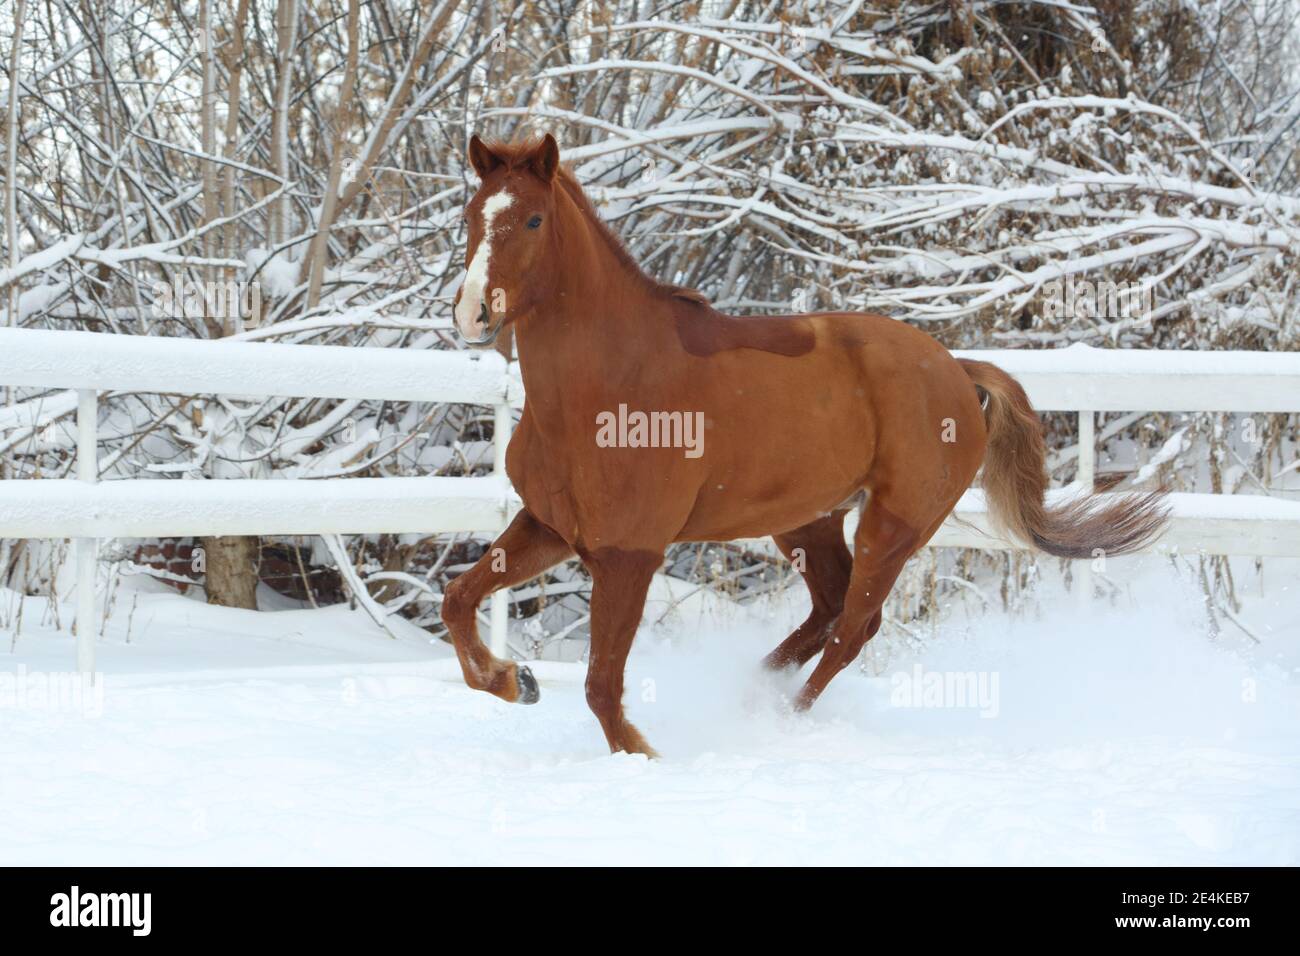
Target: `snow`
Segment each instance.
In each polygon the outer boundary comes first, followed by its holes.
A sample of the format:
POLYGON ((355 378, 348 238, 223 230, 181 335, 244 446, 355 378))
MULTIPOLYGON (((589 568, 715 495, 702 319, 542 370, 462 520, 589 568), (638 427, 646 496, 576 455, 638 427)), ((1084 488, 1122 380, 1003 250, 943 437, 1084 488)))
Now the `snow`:
MULTIPOLYGON (((1243 614, 1265 643, 1250 649, 1207 636, 1196 590, 1155 558, 1131 561, 1117 574, 1133 598, 1081 611, 1071 596, 1044 594, 1036 612, 968 618, 954 608, 921 650, 879 638, 865 663, 842 673, 810 714, 793 716, 784 705, 799 679, 765 677, 756 664, 807 608, 799 593, 724 615, 715 600, 699 607, 651 608, 628 668, 628 712, 665 758, 610 755, 583 698, 583 664, 535 663, 543 699, 534 707, 512 706, 464 687, 448 648, 401 622, 394 640, 345 607, 255 613, 210 607, 174 594, 119 590, 100 650, 104 689, 100 707, 16 707, 0 680, 1 755, 10 771, 0 778, 0 859, 9 864, 397 863, 1300 864, 1300 639, 1292 563, 1271 562, 1262 581, 1242 562, 1238 588, 1252 595, 1243 614), (995 706, 900 707, 919 674, 979 678, 995 706)), ((15 594, 0 591, 0 629, 12 644, 0 677, 63 671, 72 661, 72 639, 53 625, 44 598, 27 598, 22 627, 14 636, 15 594)))
POLYGON ((405 533, 419 531, 489 531, 502 528, 514 495, 505 477, 388 477, 379 478, 299 479, 124 479, 88 484, 72 479, 13 480, 0 482, 0 534, 17 538, 70 537, 154 537, 227 534, 405 533))
POLYGON ((1188 428, 1184 427, 1176 431, 1162 446, 1159 451, 1138 470, 1134 476, 1133 483, 1139 485, 1157 475, 1161 466, 1176 461, 1179 455, 1192 444, 1185 438, 1188 428))
POLYGON ((1277 387, 1287 389, 1286 403, 1293 403, 1300 394, 1300 354, 1292 352, 1276 352, 1233 350, 1181 350, 1096 348, 1082 343, 1075 343, 1063 348, 1008 350, 954 350, 954 355, 996 362, 1013 374, 1025 372, 1087 375, 1123 374, 1175 377, 1191 374, 1226 374, 1278 378, 1277 387))
POLYGON ((265 395, 495 404, 504 400, 507 386, 506 361, 499 353, 416 349, 289 345, 257 342, 220 341, 11 328, 0 328, 0 353, 5 360, 2 385, 93 389, 184 394, 265 395))
POLYGON ((40 428, 77 408, 77 396, 75 391, 69 390, 45 395, 26 402, 0 407, 0 432, 21 429, 40 428))
POLYGON ((1300 353, 1226 350, 1158 350, 1096 348, 1077 342, 1062 349, 1024 349, 953 350, 955 357, 991 362, 1018 379, 1037 410, 1150 411, 1300 412, 1300 353))
MULTIPOLYGON (((1276 523, 1299 535, 1294 529, 1300 527, 1300 501, 1271 495, 1246 493, 1222 494, 1173 492, 1165 496, 1172 516, 1179 518, 1206 518, 1243 521, 1264 521, 1276 523)), ((972 488, 964 492, 954 510, 959 517, 966 517, 987 512, 987 502, 982 489, 972 488)), ((1063 488, 1051 489, 1047 492, 1046 501, 1051 508, 1070 503, 1079 492, 1074 485, 1063 488)))
POLYGON ((70 235, 43 249, 26 256, 12 267, 0 269, 0 287, 5 287, 15 281, 33 273, 46 272, 81 248, 85 240, 83 235, 70 235))
POLYGON ((246 257, 251 271, 257 274, 264 290, 269 295, 275 297, 283 297, 291 294, 298 287, 298 275, 302 264, 283 254, 272 256, 266 250, 258 249, 249 251, 246 257))
POLYGON ((65 282, 39 284, 19 293, 16 314, 12 319, 8 314, 7 308, 0 312, 0 326, 20 325, 30 317, 42 312, 51 306, 58 298, 69 290, 70 284, 65 282))

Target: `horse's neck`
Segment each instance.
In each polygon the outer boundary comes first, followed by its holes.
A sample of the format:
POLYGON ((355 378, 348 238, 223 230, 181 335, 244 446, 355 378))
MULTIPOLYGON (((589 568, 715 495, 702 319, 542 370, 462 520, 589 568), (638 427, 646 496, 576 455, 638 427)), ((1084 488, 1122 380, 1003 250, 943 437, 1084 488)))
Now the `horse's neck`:
POLYGON ((515 337, 518 360, 531 401, 535 397, 534 411, 543 413, 585 395, 594 400, 633 385, 639 376, 672 360, 681 351, 674 348, 673 302, 650 288, 597 237, 589 235, 565 252, 569 262, 553 298, 519 323, 515 337))
POLYGON ((530 396, 569 391, 585 383, 592 392, 603 382, 613 389, 632 383, 639 375, 674 358, 671 303, 647 290, 615 291, 608 289, 568 289, 552 304, 537 311, 519 324, 515 337, 517 358, 530 396))

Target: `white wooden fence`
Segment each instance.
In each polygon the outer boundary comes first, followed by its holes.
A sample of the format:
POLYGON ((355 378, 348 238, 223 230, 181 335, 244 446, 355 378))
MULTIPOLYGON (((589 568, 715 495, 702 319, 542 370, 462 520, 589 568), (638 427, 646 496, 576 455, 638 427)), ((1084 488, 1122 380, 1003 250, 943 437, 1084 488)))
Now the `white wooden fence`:
MULTIPOLYGON (((401 532, 498 532, 518 505, 503 471, 513 408, 522 407, 523 391, 518 372, 497 354, 202 341, 0 328, 0 385, 73 390, 77 399, 77 478, 0 481, 0 538, 72 538, 76 543, 78 665, 85 674, 94 671, 93 633, 95 568, 98 538, 218 535, 284 535, 401 532), (159 393, 459 402, 495 407, 494 476, 485 478, 378 478, 186 481, 139 479, 98 482, 96 419, 98 392, 112 390, 159 393)), ((1116 351, 1077 346, 1057 351, 967 351, 960 355, 993 362, 1019 378, 1040 411, 1070 411, 1079 414, 1079 482, 1090 487, 1095 471, 1095 414, 1108 411, 1300 412, 1300 353, 1116 351)), ((1214 554, 1300 556, 1300 503, 1259 495, 1173 494, 1173 522, 1155 548, 1214 554)), ((930 546, 1013 548, 990 530, 981 494, 971 490, 930 546)), ((72 393, 0 409, 0 428, 35 427, 72 407, 72 393)), ((495 594, 491 607, 491 643, 495 653, 505 654, 508 594, 495 594)))
MULTIPOLYGON (((1096 472, 1096 414, 1100 412, 1195 412, 1300 413, 1300 352, 1180 351, 1109 350, 1077 345, 1061 350, 988 350, 956 352, 962 357, 992 362, 1018 378, 1038 411, 1076 412, 1078 416, 1078 468, 1075 489, 1060 489, 1053 496, 1068 497, 1080 485, 1091 490, 1096 472)), ((1170 495, 1173 521, 1150 550, 1229 555, 1300 556, 1300 501, 1261 495, 1174 494, 1170 495)), ((1022 546, 1002 540, 990 528, 982 493, 974 489, 964 495, 951 520, 931 540, 931 546, 1012 549, 1022 546)))
MULTIPOLYGON (((0 328, 0 385, 73 389, 77 397, 77 479, 0 480, 0 538, 73 538, 77 571, 77 658, 82 673, 94 672, 95 575, 97 538, 205 535, 275 535, 476 531, 494 533, 503 529, 517 503, 503 471, 514 407, 522 407, 522 381, 499 354, 202 341, 0 328), (415 478, 151 480, 131 479, 98 482, 97 399, 100 391, 142 392, 473 403, 495 407, 494 475, 489 478, 415 478)), ((43 408, 67 409, 70 403, 60 395, 21 409, 0 409, 0 420, 20 427, 44 424, 43 408)), ((500 592, 492 598, 490 640, 495 653, 505 655, 508 593, 500 592)))

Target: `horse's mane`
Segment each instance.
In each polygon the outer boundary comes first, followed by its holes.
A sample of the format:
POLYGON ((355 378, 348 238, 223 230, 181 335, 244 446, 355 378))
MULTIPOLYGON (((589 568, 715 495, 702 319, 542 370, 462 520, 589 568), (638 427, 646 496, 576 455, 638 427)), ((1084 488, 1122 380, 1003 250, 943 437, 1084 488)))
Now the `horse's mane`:
MULTIPOLYGON (((622 240, 602 218, 581 186, 571 168, 563 164, 556 171, 556 181, 573 201, 595 232, 619 261, 653 293, 668 295, 703 305, 710 305, 707 297, 697 290, 661 282, 646 274, 628 251, 622 240)), ((539 137, 509 143, 497 141, 485 142, 488 149, 510 169, 528 163, 542 142, 539 137)))

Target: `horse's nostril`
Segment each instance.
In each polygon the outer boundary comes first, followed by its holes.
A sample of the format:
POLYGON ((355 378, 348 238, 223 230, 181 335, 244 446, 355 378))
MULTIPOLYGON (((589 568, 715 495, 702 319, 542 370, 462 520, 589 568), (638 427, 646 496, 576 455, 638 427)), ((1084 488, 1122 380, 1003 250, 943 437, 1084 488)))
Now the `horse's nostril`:
POLYGON ((490 316, 485 302, 482 302, 480 309, 480 313, 477 321, 479 325, 485 328, 489 326, 490 322, 490 316))

